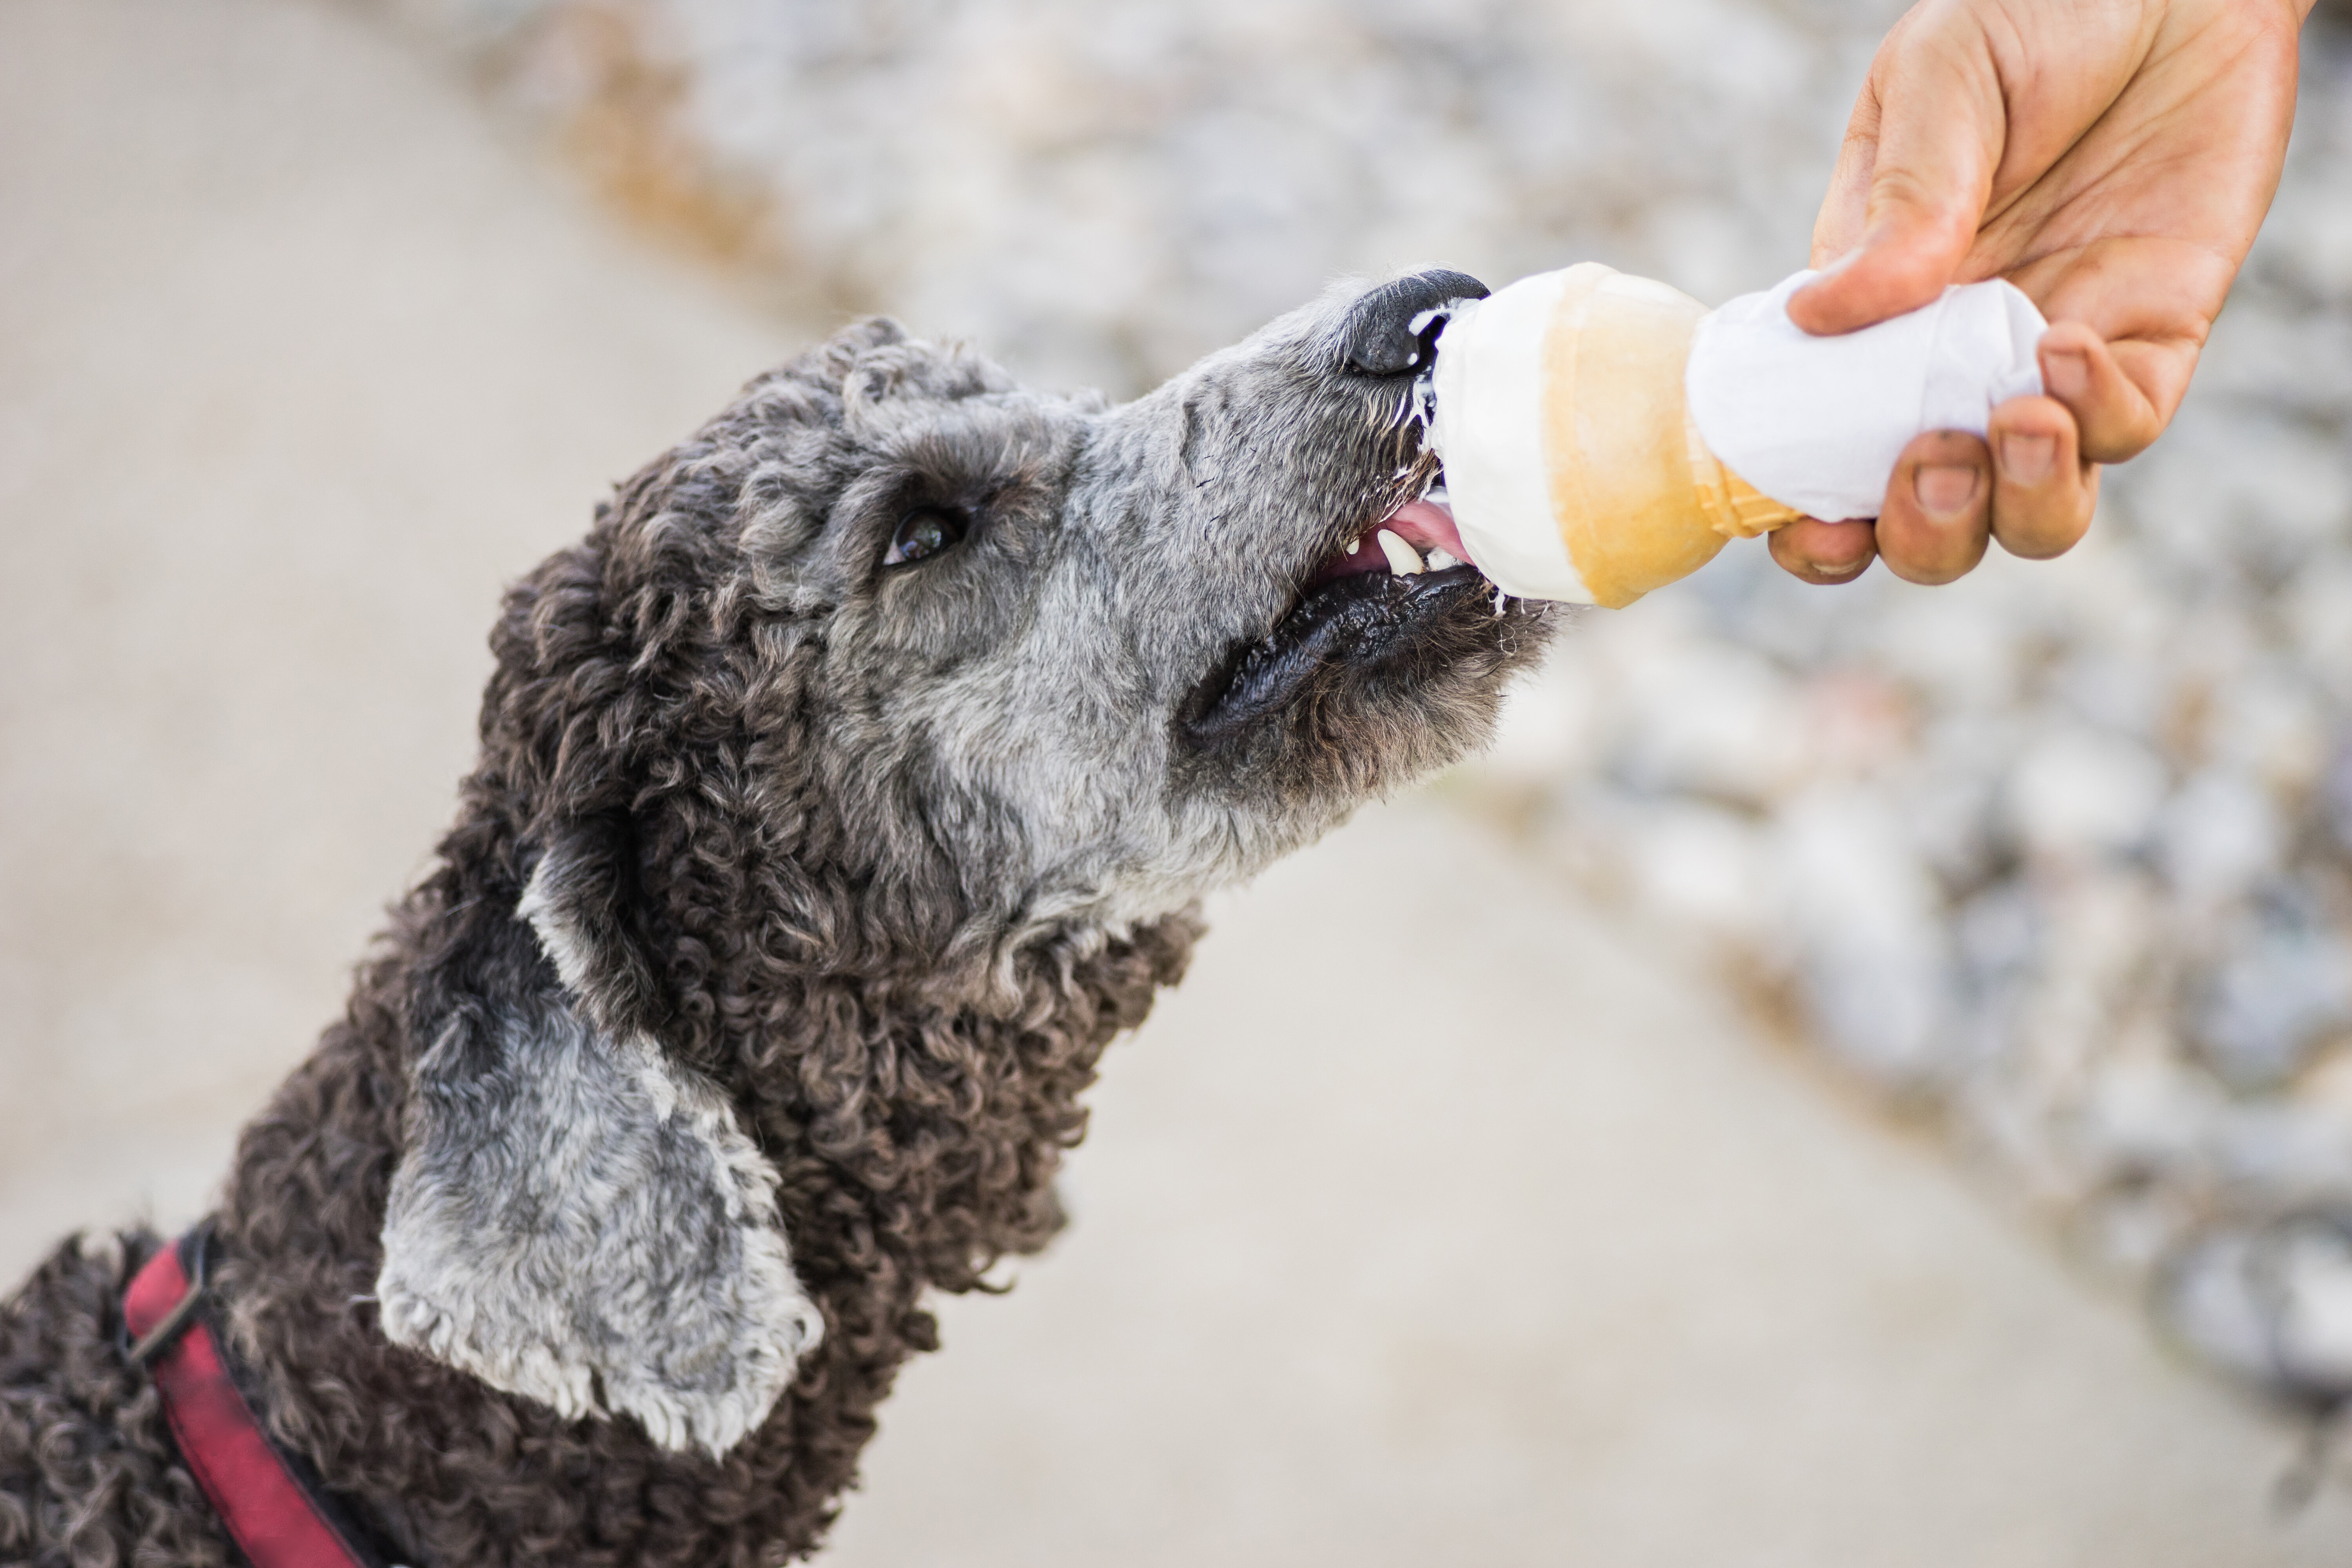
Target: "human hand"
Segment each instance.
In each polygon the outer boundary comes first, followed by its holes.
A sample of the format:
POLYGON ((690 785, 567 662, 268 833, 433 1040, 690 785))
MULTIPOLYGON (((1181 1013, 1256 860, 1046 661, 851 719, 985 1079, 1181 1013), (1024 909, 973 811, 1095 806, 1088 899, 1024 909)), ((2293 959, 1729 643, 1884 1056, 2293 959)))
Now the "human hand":
POLYGON ((1805 519, 1774 533, 1770 551, 1782 567, 1811 583, 1847 582, 1881 554, 1896 574, 1916 583, 1946 583, 1974 568, 1994 538, 2013 554, 2042 559, 2069 550, 2089 526, 2100 465, 2137 456, 2167 426, 2278 183, 2294 110, 2299 30, 2312 0, 1922 0, 1896 24, 1878 50, 1855 107, 1815 232, 1812 261, 1828 274, 1791 297, 1790 319, 1816 334, 1848 331, 1930 302, 1947 284, 2005 277, 2033 300, 2053 324, 2038 351, 2046 395, 2013 398, 1994 409, 1987 438, 1948 430, 1917 437, 1897 462, 1876 523, 1805 519))

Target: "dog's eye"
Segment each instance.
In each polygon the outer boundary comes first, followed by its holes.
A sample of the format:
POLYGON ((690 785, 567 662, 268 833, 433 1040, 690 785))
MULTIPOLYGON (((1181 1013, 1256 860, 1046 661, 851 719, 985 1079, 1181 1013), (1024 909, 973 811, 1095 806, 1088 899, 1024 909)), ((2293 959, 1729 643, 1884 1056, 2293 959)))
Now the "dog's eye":
POLYGON ((967 530, 967 518, 959 510, 938 507, 919 507, 901 518, 884 560, 884 565, 906 564, 933 555, 962 540, 967 530))

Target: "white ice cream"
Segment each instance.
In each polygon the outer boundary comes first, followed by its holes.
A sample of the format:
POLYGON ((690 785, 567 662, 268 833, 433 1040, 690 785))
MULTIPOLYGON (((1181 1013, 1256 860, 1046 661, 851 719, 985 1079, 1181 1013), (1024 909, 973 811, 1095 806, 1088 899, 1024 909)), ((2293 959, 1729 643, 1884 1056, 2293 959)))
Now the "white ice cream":
POLYGON ((1437 343, 1431 443, 1444 462, 1450 506, 1470 557, 1488 579, 1512 595, 1586 604, 1593 602, 1552 519, 1549 474, 1543 448, 1543 353, 1546 337, 1565 283, 1564 270, 1525 278, 1485 300, 1457 304, 1437 343))

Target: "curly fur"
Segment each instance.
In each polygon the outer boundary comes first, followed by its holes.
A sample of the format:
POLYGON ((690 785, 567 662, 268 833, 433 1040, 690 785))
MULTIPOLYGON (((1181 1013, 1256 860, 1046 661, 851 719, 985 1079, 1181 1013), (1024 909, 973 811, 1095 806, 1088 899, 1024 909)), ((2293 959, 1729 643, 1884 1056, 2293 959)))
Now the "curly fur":
MULTIPOLYGON (((341 1020, 243 1134, 216 1223, 221 1324, 269 1431, 408 1563, 754 1564, 805 1554, 820 1542, 901 1363, 938 1342, 925 1292, 982 1289, 999 1258, 1038 1250, 1061 1223, 1052 1184, 1101 1051, 1184 972, 1198 895, 1315 837, 1363 799, 1455 756, 1487 732, 1501 680, 1533 657, 1546 623, 1522 605, 1497 617, 1474 587, 1393 595, 1321 620, 1290 613, 1310 568, 1392 501, 1417 454, 1394 380, 1346 363, 1350 320, 1419 310, 1410 279, 1380 297, 1349 285, 1125 408, 1025 392, 980 358, 866 321, 752 384, 726 413, 625 485, 589 534, 515 587, 495 632, 480 756, 433 871, 399 904, 341 1020), (964 542, 926 563, 883 565, 892 528, 920 506, 968 520, 964 542)), ((166 1437, 153 1392, 117 1350, 120 1292, 154 1237, 68 1242, 0 1310, 0 1560, 46 1564, 227 1563, 233 1553, 166 1437)))

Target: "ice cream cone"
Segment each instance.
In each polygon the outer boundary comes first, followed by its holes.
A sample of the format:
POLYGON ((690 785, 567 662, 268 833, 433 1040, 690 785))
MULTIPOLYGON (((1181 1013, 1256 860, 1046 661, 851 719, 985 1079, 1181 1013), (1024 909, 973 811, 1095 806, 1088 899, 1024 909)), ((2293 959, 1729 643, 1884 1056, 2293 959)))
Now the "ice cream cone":
POLYGON ((1713 311, 1665 285, 1589 263, 1523 279, 1488 299, 1456 303, 1436 346, 1431 441, 1443 460, 1454 522, 1474 563, 1506 594, 1619 607, 1706 564, 1728 539, 1763 533, 1808 514, 1831 519, 1875 517, 1906 445, 1923 430, 1962 429, 1982 436, 1999 402, 2042 390, 2036 347, 2048 325, 2030 299, 2003 279, 1954 286, 1926 306, 1850 333, 1814 337, 1788 318, 1787 300, 1817 275, 1804 271, 1713 311))
POLYGON ((1729 539, 1767 531, 1801 515, 1758 493, 1710 453, 1687 411, 1684 380, 1695 332, 1707 308, 1666 285, 1589 262, 1521 281, 1450 323, 1437 351, 1435 442, 1444 460, 1454 515, 1475 560, 1507 590, 1617 608, 1706 564, 1729 539), (1558 548, 1528 532, 1538 511, 1557 529, 1558 548))

